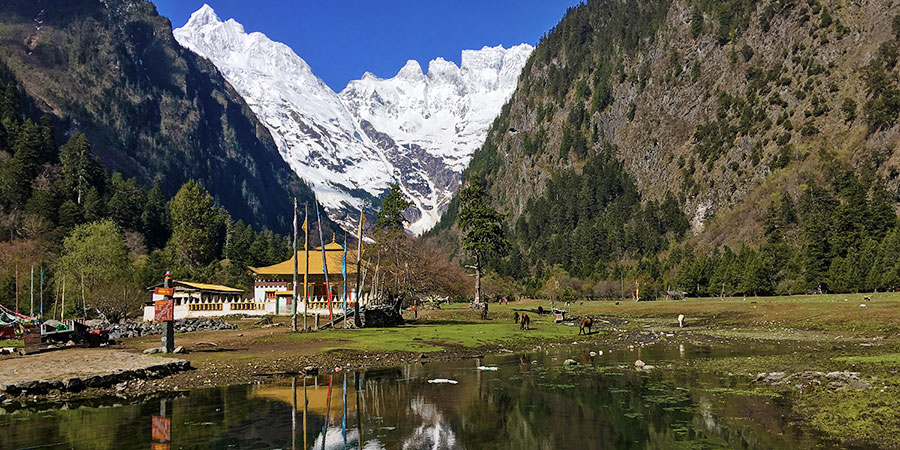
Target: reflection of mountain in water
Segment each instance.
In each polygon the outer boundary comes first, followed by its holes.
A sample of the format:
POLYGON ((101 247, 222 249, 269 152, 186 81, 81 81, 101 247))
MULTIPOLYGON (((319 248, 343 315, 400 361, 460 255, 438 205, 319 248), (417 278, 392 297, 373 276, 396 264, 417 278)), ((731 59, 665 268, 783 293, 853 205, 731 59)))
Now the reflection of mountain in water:
MULTIPOLYGON (((320 431, 311 445, 311 449, 317 449, 334 450, 350 448, 359 448, 359 433, 358 429, 347 429, 346 433, 342 431, 340 420, 329 422, 329 428, 324 436, 324 447, 323 444, 323 436, 320 431)), ((364 443, 363 450, 384 450, 385 448, 377 439, 373 439, 364 443)))
POLYGON ((413 435, 403 441, 403 450, 431 449, 435 450, 452 449, 460 449, 454 432, 433 403, 429 403, 421 396, 417 396, 410 404, 410 411, 424 422, 418 426, 413 435))

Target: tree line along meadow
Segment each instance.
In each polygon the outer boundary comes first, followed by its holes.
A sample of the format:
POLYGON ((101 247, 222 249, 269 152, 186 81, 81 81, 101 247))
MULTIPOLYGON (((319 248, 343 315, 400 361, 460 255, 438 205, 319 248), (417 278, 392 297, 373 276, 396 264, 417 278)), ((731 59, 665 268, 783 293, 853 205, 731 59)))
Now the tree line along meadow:
POLYGON ((638 281, 642 299, 658 298, 673 290, 691 296, 786 295, 809 293, 844 293, 900 290, 900 231, 895 204, 896 195, 875 172, 885 154, 877 153, 855 170, 826 150, 818 152, 818 175, 809 172, 794 194, 778 191, 769 197, 762 222, 760 245, 745 243, 736 248, 724 244, 711 250, 691 239, 687 219, 671 195, 664 203, 642 202, 632 180, 626 175, 610 176, 616 161, 602 155, 588 161, 582 174, 563 173, 551 180, 545 193, 529 203, 525 213, 508 235, 512 245, 508 256, 490 258, 488 280, 526 295, 562 298, 618 298, 630 296, 638 281))

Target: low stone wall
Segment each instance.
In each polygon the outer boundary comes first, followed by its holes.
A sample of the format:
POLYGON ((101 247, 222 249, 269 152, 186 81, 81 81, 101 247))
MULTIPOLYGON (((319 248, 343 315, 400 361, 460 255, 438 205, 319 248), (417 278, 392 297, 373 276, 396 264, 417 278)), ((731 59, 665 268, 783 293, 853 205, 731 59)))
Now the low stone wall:
MULTIPOLYGON (((127 323, 114 324, 108 325, 109 335, 110 339, 137 337, 151 335, 161 335, 165 326, 160 322, 125 322, 127 323)), ((238 327, 221 319, 184 319, 175 321, 175 333, 182 333, 200 331, 206 331, 229 330, 235 329, 238 327)))
POLYGON ((0 391, 11 397, 31 395, 45 395, 54 391, 76 393, 89 388, 106 388, 129 380, 162 378, 182 371, 191 370, 190 361, 178 360, 172 362, 155 365, 144 368, 131 370, 121 370, 107 374, 97 375, 91 375, 83 378, 79 377, 70 377, 63 381, 57 380, 40 380, 24 381, 14 384, 0 385, 0 391))

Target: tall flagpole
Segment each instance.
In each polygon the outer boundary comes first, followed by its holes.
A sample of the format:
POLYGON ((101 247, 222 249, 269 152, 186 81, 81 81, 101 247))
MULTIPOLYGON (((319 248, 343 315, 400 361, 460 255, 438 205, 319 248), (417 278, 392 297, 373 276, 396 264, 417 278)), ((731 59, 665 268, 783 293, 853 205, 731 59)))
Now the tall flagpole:
POLYGON ((40 300, 40 315, 42 321, 44 319, 43 314, 43 302, 44 280, 44 271, 42 265, 40 268, 40 290, 39 294, 40 300))
POLYGON ((297 320, 298 280, 298 235, 297 212, 297 200, 294 196, 293 207, 293 271, 292 304, 292 331, 297 333, 297 320))
POLYGON ((308 306, 309 297, 308 282, 309 254, 308 224, 308 204, 304 203, 305 213, 305 218, 303 228, 305 239, 304 250, 305 248, 305 261, 304 284, 304 331, 308 330, 307 326, 308 306))
POLYGON ((15 296, 15 309, 17 315, 19 312, 19 277, 18 264, 16 264, 15 271, 15 281, 16 285, 15 296))
POLYGON ((34 295, 34 291, 33 293, 34 287, 34 270, 33 263, 31 267, 30 286, 30 306, 29 315, 30 317, 34 317, 33 311, 34 295))
POLYGON ((346 268, 347 260, 347 236, 345 232, 343 257, 342 262, 342 277, 343 281, 342 304, 344 316, 344 328, 349 328, 349 322, 347 318, 348 311, 347 308, 347 272, 346 268))
POLYGON ((65 298, 66 278, 64 274, 63 278, 62 289, 62 303, 60 316, 62 320, 64 320, 65 308, 65 298))
POLYGON ((363 210, 363 205, 361 202, 360 209, 360 219, 358 233, 358 243, 356 267, 356 292, 355 315, 354 321, 357 328, 361 328, 362 326, 360 314, 360 304, 362 296, 361 285, 361 274, 360 270, 361 266, 362 242, 362 236, 363 226, 365 222, 365 218, 363 210))
POLYGON ((329 321, 332 321, 332 330, 333 328, 332 298, 328 277, 327 263, 325 245, 323 234, 322 223, 319 212, 317 197, 315 199, 315 203, 316 215, 319 231, 322 254, 323 271, 325 282, 327 304, 329 311, 329 321))

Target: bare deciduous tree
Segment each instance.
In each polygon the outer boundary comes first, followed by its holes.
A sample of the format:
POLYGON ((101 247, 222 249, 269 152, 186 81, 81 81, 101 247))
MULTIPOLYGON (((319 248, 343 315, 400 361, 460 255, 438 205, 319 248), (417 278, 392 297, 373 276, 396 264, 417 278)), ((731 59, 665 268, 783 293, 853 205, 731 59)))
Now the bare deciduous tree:
POLYGON ((451 261, 444 250, 428 239, 411 237, 400 231, 383 231, 376 234, 376 243, 373 253, 380 256, 379 288, 394 308, 399 310, 404 300, 419 297, 451 297, 464 294, 466 290, 467 278, 461 267, 451 261))
POLYGON ((122 319, 139 313, 144 302, 149 296, 146 292, 128 283, 110 282, 104 282, 94 287, 90 292, 90 306, 96 309, 98 313, 110 322, 115 323, 122 319))

